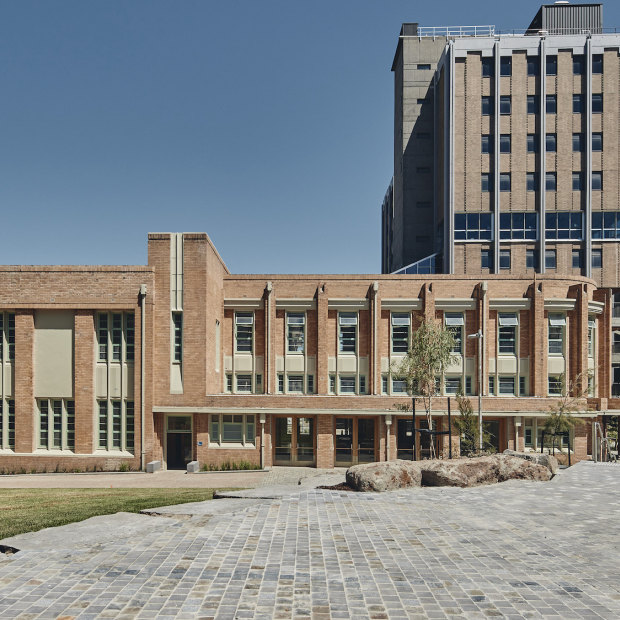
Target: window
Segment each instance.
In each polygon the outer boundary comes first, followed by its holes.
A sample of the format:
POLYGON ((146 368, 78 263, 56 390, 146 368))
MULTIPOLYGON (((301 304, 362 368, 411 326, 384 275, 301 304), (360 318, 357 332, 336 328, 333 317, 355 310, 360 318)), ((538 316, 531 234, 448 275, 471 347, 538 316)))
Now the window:
POLYGON ((547 55, 546 58, 546 73, 548 76, 557 75, 557 56, 553 55, 547 55))
POLYGON ((547 212, 545 215, 545 238, 551 240, 581 240, 583 235, 582 232, 582 224, 583 216, 582 212, 547 212))
POLYGON ((602 133, 598 132, 594 132, 592 135, 592 151, 599 152, 603 150, 603 137, 602 133))
POLYGON ((210 419, 209 437, 212 444, 238 444, 251 446, 255 445, 256 437, 256 426, 254 414, 211 414, 210 419))
POLYGON ((531 425, 529 425, 524 427, 524 441, 525 447, 533 447, 533 430, 531 425))
POLYGON ((420 70, 424 70, 424 71, 432 69, 430 64, 417 64, 417 69, 420 70))
POLYGON ((253 347, 253 338, 254 316, 252 312, 235 312, 236 342, 236 352, 247 353, 252 353, 253 347))
POLYGON ((527 76, 533 77, 539 75, 539 62, 538 57, 528 56, 527 59, 527 76))
POLYGON ((15 360, 15 313, 4 313, 0 310, 0 363, 7 360, 15 360), (5 360, 4 356, 7 352, 9 354, 5 360), (7 346, 5 347, 5 340, 7 346))
POLYGON ((444 377, 444 393, 447 395, 455 395, 459 393, 461 385, 461 377, 458 376, 454 377, 444 377))
POLYGON ((488 154, 493 152, 493 142, 489 134, 483 134, 481 138, 481 152, 484 154, 488 154))
POLYGON ((459 313, 452 313, 446 312, 444 317, 445 325, 452 335, 454 340, 454 346, 452 350, 453 353, 462 354, 462 340, 463 336, 462 332, 464 324, 463 314, 459 313))
POLYGON ((500 153, 511 153, 511 134, 500 134, 500 153))
POLYGON ((548 323, 548 353, 551 355, 562 355, 564 350, 564 330, 566 323, 566 319, 564 315, 560 314, 549 314, 548 323))
POLYGON ((526 377, 524 376, 520 376, 519 379, 519 396, 527 396, 527 384, 526 377))
POLYGON ((305 313, 287 313, 287 329, 288 353, 304 353, 305 337, 305 313))
POLYGON ((228 392, 232 392, 233 386, 233 378, 232 374, 227 374, 226 377, 226 391, 228 392))
POLYGON ((535 95, 527 95, 527 114, 536 114, 538 111, 538 103, 537 96, 535 95))
POLYGON ((256 374, 255 377, 255 392, 258 393, 262 393, 262 375, 260 374, 256 374))
POLYGON ((350 353, 356 353, 356 342, 357 322, 358 320, 357 313, 345 312, 341 312, 339 315, 339 352, 350 353))
POLYGON ((106 361, 119 362, 133 361, 135 344, 134 317, 134 313, 98 313, 97 335, 98 339, 98 360, 102 362, 106 361))
POLYGON ((75 406, 73 400, 61 400, 42 399, 38 401, 39 407, 39 437, 38 448, 46 450, 65 450, 74 451, 75 447, 75 406))
POLYGON ((303 375, 288 375, 288 392, 292 392, 303 393, 303 387, 304 379, 303 375))
POLYGON ((493 396, 494 394, 495 396, 495 376, 491 375, 489 375, 488 382, 489 395, 493 396))
POLYGON ((482 77, 492 77, 494 72, 494 57, 482 57, 482 77))
POLYGON ((500 115, 511 115, 511 96, 507 95, 508 96, 500 96, 500 115))
POLYGON ((527 134, 527 152, 530 153, 536 153, 538 150, 538 136, 535 134, 527 134))
POLYGON ((596 321, 589 317, 588 324, 588 357, 594 358, 594 349, 595 335, 596 321))
POLYGON ((482 248, 481 251, 481 268, 490 270, 492 267, 491 250, 482 248))
POLYGON ((277 378, 278 382, 278 393, 283 393, 284 391, 284 374, 278 374, 277 378))
POLYGON ((472 382, 472 377, 468 375, 468 376, 465 377, 465 394, 468 395, 473 395, 472 382))
POLYGON ((252 393, 252 376, 248 374, 237 374, 236 377, 236 391, 239 392, 252 393))
POLYGON ((507 192, 511 191, 511 173, 500 173, 499 178, 500 192, 507 192))
POLYGON ((172 312, 173 336, 173 362, 182 362, 182 336, 183 316, 182 312, 172 312))
POLYGON ((509 56, 501 56, 500 59, 500 76, 512 76, 512 58, 509 56))
POLYGON ((406 353, 409 348, 409 336, 411 321, 411 316, 407 313, 391 313, 392 345, 392 353, 406 353))
POLYGON ((572 268, 577 269, 582 269, 582 254, 581 250, 577 249, 573 249, 572 252, 572 268))
POLYGON ((481 176, 481 192, 486 193, 490 192, 490 174, 488 173, 482 173, 481 176))
POLYGON ((482 110, 482 115, 487 115, 487 116, 492 114, 492 97, 488 96, 483 96, 482 98, 482 102, 481 106, 482 110))
POLYGON ((592 212, 592 239, 616 239, 620 238, 620 212, 592 212))
POLYGON ((498 316, 498 342, 499 354, 508 354, 512 355, 516 354, 516 334, 518 323, 517 315, 513 313, 500 313, 498 316))
POLYGON ((556 95, 546 95, 546 113, 549 114, 555 114, 557 111, 557 99, 556 95))
POLYGON ((573 133, 572 138, 573 152, 582 152, 585 150, 584 146, 584 142, 585 142, 583 133, 573 133))
POLYGON ((508 395, 515 396, 515 376, 499 376, 499 395, 508 395))
POLYGON ((603 185, 602 172, 598 171, 600 172, 592 172, 592 190, 595 191, 600 191, 603 189, 603 185))
POLYGON ((335 375, 329 375, 329 391, 330 395, 335 393, 336 379, 335 375))
POLYGON ((556 375, 549 375, 548 378, 548 396, 562 396, 562 381, 560 376, 556 375))
POLYGON ((572 172, 572 191, 582 191, 584 183, 583 182, 583 172, 572 172))
MULTIPOLYGON (((5 449, 15 450, 15 402, 13 399, 7 400, 0 398, 0 450, 5 449)), ((0 317, 2 317, 2 313, 0 313, 0 317)))
POLYGON ((599 93, 600 94, 592 94, 592 113, 603 113, 603 95, 599 93))
MULTIPOLYGON (((134 401, 108 400, 98 400, 98 439, 97 443, 98 449, 110 451, 115 450, 130 452, 134 447, 134 401)), ((43 441, 43 432, 41 429, 41 444, 43 441)), ((51 425, 51 418, 49 422, 51 425)))
POLYGON ((526 187, 527 191, 537 191, 537 176, 535 172, 527 172, 526 175, 526 187))
POLYGON ((355 376, 339 376, 339 389, 340 393, 345 394, 355 394, 355 376))
POLYGON ((592 57, 592 74, 603 74, 603 54, 594 54, 592 57))
POLYGON ((557 144, 557 137, 555 133, 548 133, 547 135, 546 133, 545 147, 547 152, 556 152, 557 144))
POLYGON ((309 394, 313 394, 314 392, 314 375, 308 375, 307 378, 307 393, 309 394))
POLYGON ((456 213, 454 217, 455 227, 454 236, 455 240, 492 240, 492 213, 456 213))
POLYGON ((499 255, 499 263, 500 270, 509 270, 511 267, 511 250, 500 250, 499 255))
POLYGON ((584 99, 582 94, 574 94, 573 97, 573 113, 582 113, 584 110, 584 99))
POLYGON ((549 249, 545 251, 545 269, 556 269, 556 262, 557 264, 556 255, 556 249, 549 249))
POLYGON ((591 253, 592 261, 592 268, 602 268, 602 250, 600 249, 593 249, 591 253))
POLYGON ((392 393, 394 394, 403 393, 407 393, 407 389, 406 380, 393 378, 392 381, 392 393))
POLYGON ((537 236, 537 216, 536 212, 526 213, 507 212, 509 213, 500 213, 500 239, 523 240, 536 240, 537 236))
POLYGON ((381 380, 382 378, 382 394, 387 394, 388 392, 388 378, 386 375, 382 375, 381 380))
POLYGON ((585 62, 584 55, 573 55, 573 75, 584 75, 585 62))
POLYGON ((533 249, 526 249, 526 269, 537 269, 537 250, 533 249))
POLYGON ((365 394, 366 392, 366 378, 364 375, 360 375, 359 378, 359 394, 365 394))
POLYGON ((556 173, 554 172, 547 172, 545 175, 545 189, 548 191, 556 191, 556 173))

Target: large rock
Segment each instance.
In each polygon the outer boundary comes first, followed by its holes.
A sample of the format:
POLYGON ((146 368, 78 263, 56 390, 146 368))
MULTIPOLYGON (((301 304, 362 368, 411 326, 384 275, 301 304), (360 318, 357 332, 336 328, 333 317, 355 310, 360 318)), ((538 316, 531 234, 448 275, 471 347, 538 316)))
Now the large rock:
POLYGON ((430 461, 424 462, 422 466, 422 483, 427 486, 448 486, 469 487, 495 483, 513 479, 522 479, 540 481, 548 481, 551 477, 551 473, 547 467, 512 456, 506 455, 493 455, 476 458, 430 461))
POLYGON ((553 456, 548 454, 532 452, 518 452, 511 450, 505 450, 503 454, 523 459, 537 464, 546 466, 553 476, 557 473, 559 468, 558 460, 553 456))
POLYGON ((421 469, 421 463, 402 460, 372 463, 353 466, 346 471, 346 480, 348 485, 355 490, 366 492, 371 491, 380 492, 409 487, 420 487, 422 478, 421 469))

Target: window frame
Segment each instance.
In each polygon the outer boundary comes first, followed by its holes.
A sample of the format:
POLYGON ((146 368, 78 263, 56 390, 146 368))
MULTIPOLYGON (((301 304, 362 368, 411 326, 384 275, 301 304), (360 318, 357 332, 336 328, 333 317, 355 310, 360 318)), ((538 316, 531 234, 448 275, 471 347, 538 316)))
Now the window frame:
POLYGON ((512 111, 512 102, 511 95, 500 95, 500 102, 499 111, 500 115, 511 115, 512 111))
POLYGON ((500 312, 497 316, 497 352, 498 356, 516 356, 518 352, 519 324, 519 318, 518 313, 508 313, 500 312))
POLYGON ((500 249, 499 254, 499 270, 511 270, 511 249, 500 249))
POLYGON ((455 345, 452 350, 452 354, 463 355, 463 332, 465 324, 465 318, 463 312, 444 312, 444 324, 445 328, 452 333, 455 343, 455 345))
POLYGON ((526 241, 530 242, 538 240, 538 217, 537 212, 500 212, 500 239, 514 241, 526 241), (532 222, 534 225, 532 229, 532 222))
POLYGON ((107 399, 97 399, 97 416, 96 451, 101 452, 124 453, 131 454, 135 453, 135 403, 133 398, 129 399, 109 398, 107 399), (118 418, 118 431, 115 430, 116 418, 118 418), (118 432, 118 443, 115 439, 115 432, 118 432), (101 434, 105 424, 105 434, 101 434))
POLYGON ((255 319, 253 311, 235 311, 234 316, 234 320, 235 354, 248 355, 253 355, 254 347, 254 339, 255 319), (239 338, 241 334, 243 337, 239 338))
POLYGON ((252 413, 218 413, 216 414, 210 414, 208 423, 209 443, 209 447, 222 448, 238 447, 256 449, 256 437, 257 425, 256 414, 252 413), (226 431, 225 428, 226 424, 238 426, 239 424, 241 433, 241 441, 227 440, 225 435, 226 431), (234 421, 240 416, 241 421, 234 421), (233 420, 226 420, 229 416, 233 420))
POLYGON ((620 211, 592 211, 592 239, 598 241, 604 241, 620 239, 620 211))
POLYGON ((566 319, 566 315, 559 313, 549 313, 547 323, 548 330, 547 339, 548 343, 547 350, 548 356, 555 357, 560 357, 565 355, 565 347, 566 319))
POLYGON ((287 355, 303 355, 305 352, 306 330, 306 312, 286 312, 287 338, 287 355))
POLYGON ((390 350, 392 354, 405 354, 409 351, 411 332, 411 314, 406 312, 390 312, 390 350))
POLYGON ((582 211, 547 211, 545 215, 545 239, 555 241, 582 241, 584 237, 584 220, 582 211))
POLYGON ((338 311, 338 355, 357 355, 358 338, 359 317, 357 312, 344 312, 338 311))
MULTIPOLYGON (((15 402, 14 398, 1 397, 0 400, 0 451, 15 451, 15 402)), ((2 357, 0 354, 0 361, 2 361, 2 357)), ((0 312, 1 317, 3 312, 0 312)), ((0 335, 1 337, 1 328, 0 335)))
POLYGON ((466 213, 460 212, 454 214, 454 240, 459 242, 474 241, 493 241, 493 212, 482 212, 466 213))
POLYGON ((557 95, 553 94, 549 94, 545 96, 545 114, 557 114, 557 95))

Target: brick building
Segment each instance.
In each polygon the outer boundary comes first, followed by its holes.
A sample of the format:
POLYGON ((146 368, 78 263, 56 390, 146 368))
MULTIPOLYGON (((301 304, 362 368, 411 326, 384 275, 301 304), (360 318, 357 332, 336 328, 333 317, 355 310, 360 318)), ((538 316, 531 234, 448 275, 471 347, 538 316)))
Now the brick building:
MULTIPOLYGON (((497 448, 537 449, 543 422, 564 371, 572 376, 589 369, 593 374, 586 424, 575 429, 574 446, 576 458, 588 457, 592 422, 620 406, 611 396, 610 374, 612 314, 612 294, 581 275, 538 274, 530 278, 491 273, 483 280, 472 275, 231 275, 206 234, 149 234, 147 267, 0 267, 0 303, 2 322, 2 398, 0 470, 117 468, 123 462, 136 469, 151 460, 161 460, 168 468, 183 467, 190 459, 212 464, 244 460, 267 466, 297 464, 323 467, 412 456, 411 421, 394 406, 411 402, 402 383, 388 371, 403 354, 421 318, 433 318, 450 327, 455 336, 457 360, 440 379, 441 394, 436 403, 435 429, 446 429, 447 396, 455 394, 460 384, 471 396, 478 393, 478 341, 466 337, 480 329, 485 333, 482 412, 497 448)), ((436 448, 446 453, 449 439, 444 436, 436 448)), ((424 456, 429 447, 425 442, 417 447, 424 456)))

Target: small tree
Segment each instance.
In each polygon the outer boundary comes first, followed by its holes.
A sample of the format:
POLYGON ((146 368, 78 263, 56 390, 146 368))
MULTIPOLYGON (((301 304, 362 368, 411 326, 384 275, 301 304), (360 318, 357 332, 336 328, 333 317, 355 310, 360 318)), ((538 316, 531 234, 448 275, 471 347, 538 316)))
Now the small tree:
MULTIPOLYGON (((457 403, 459 410, 459 417, 455 418, 454 423, 461 437, 461 454, 468 456, 479 454, 482 450, 479 445, 479 438, 478 417, 474 413, 471 401, 460 392, 457 395, 457 403)), ((491 445, 490 441, 491 437, 489 432, 483 429, 483 449, 487 449, 491 445)))
MULTIPOLYGON (((426 413, 429 430, 432 430, 432 399, 436 394, 436 377, 442 375, 446 366, 454 362, 456 357, 452 352, 455 345, 455 341, 451 332, 435 321, 423 320, 418 329, 414 332, 410 348, 403 360, 392 368, 392 374, 406 381, 407 390, 410 395, 417 394, 421 396, 426 413)), ((435 458, 434 443, 431 440, 431 457, 435 458)))
POLYGON ((573 417, 575 414, 584 412, 584 399, 588 393, 589 372, 578 373, 574 380, 567 380, 565 372, 560 375, 560 388, 561 396, 550 406, 548 416, 544 424, 544 431, 552 436, 552 447, 553 453, 555 453, 556 441, 556 436, 560 433, 571 431, 576 425, 584 423, 581 419, 573 417))

